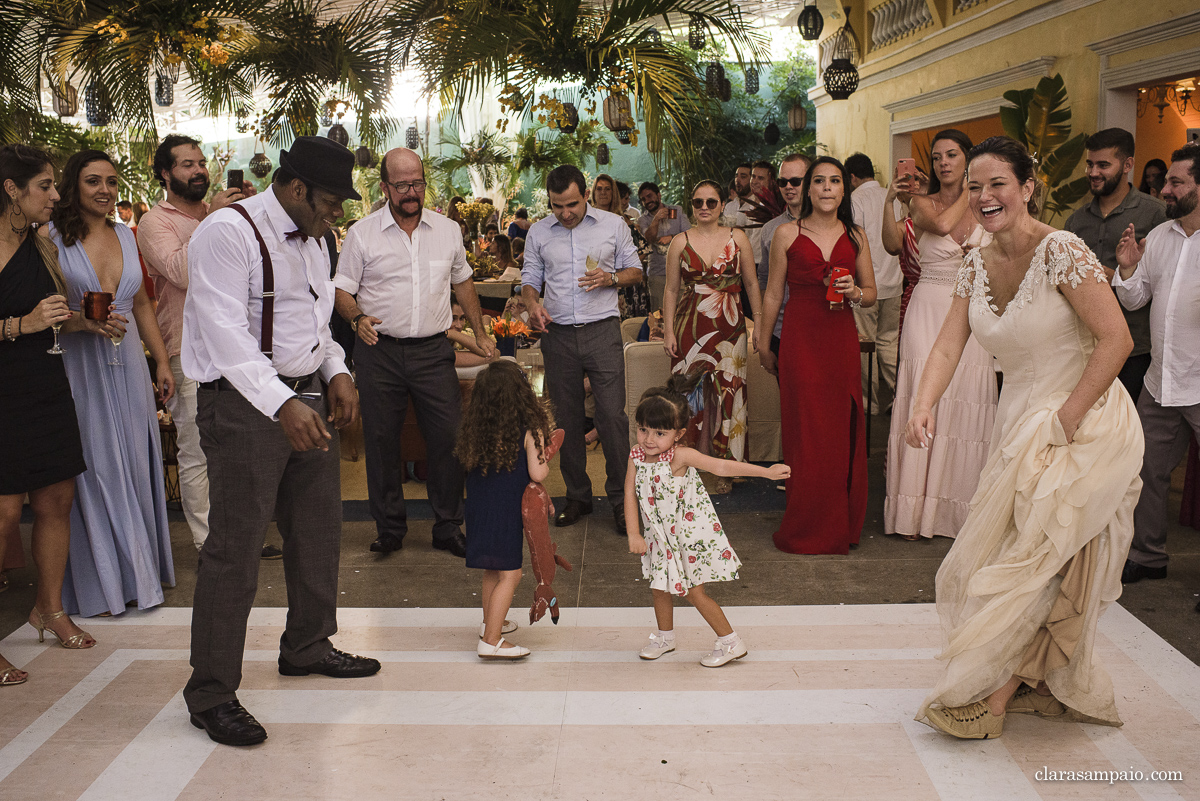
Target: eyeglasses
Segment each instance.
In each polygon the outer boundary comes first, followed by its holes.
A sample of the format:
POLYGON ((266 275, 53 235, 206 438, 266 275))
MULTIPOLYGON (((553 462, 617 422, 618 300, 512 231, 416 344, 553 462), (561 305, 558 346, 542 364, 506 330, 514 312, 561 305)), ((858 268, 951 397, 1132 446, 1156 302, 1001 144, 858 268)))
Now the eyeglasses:
POLYGON ((798 188, 802 186, 804 179, 795 177, 791 178, 781 178, 777 180, 780 185, 787 185, 796 188, 798 188))
POLYGON ((421 181, 388 183, 395 191, 401 194, 406 194, 411 190, 420 193, 426 190, 427 182, 421 181))
POLYGON ((714 209, 721 203, 717 198, 692 198, 692 204, 693 208, 698 210, 703 208, 714 209))

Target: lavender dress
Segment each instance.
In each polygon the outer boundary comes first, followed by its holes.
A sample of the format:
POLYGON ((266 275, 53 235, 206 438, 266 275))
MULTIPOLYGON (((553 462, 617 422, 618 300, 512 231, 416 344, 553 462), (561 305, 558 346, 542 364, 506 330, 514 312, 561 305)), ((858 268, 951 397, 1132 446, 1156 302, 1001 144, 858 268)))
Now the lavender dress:
MULTIPOLYGON (((129 319, 126 335, 119 348, 122 367, 107 364, 115 350, 110 340, 85 331, 61 335, 63 356, 76 407, 88 470, 76 478, 76 493, 71 515, 70 549, 62 600, 67 612, 89 617, 103 613, 121 614, 131 601, 143 609, 164 603, 163 584, 174 586, 174 575, 165 502, 165 489, 158 422, 150 374, 132 311, 134 298, 142 283, 136 242, 130 229, 119 225, 115 228, 122 247, 124 266, 114 302, 116 312, 129 319)), ((56 230, 50 230, 69 289, 68 304, 77 311, 85 291, 101 291, 98 278, 81 242, 65 248, 56 230)))

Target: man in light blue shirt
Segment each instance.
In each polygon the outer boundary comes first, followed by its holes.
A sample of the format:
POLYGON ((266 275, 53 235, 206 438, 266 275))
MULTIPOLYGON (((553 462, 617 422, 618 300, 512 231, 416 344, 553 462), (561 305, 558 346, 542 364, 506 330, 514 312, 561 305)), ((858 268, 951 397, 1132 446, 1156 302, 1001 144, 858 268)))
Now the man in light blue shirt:
POLYGON ((566 486, 567 503, 555 518, 556 526, 568 526, 592 511, 592 489, 586 466, 584 419, 585 378, 589 381, 595 404, 595 423, 606 460, 606 494, 612 506, 617 533, 625 535, 623 495, 628 452, 628 420, 624 410, 626 389, 618 306, 619 288, 642 281, 640 260, 624 218, 589 206, 584 176, 577 167, 563 165, 550 172, 546 185, 553 215, 530 226, 526 240, 522 293, 532 327, 545 332, 541 341, 548 393, 559 425, 566 432, 560 455, 560 465, 566 486))

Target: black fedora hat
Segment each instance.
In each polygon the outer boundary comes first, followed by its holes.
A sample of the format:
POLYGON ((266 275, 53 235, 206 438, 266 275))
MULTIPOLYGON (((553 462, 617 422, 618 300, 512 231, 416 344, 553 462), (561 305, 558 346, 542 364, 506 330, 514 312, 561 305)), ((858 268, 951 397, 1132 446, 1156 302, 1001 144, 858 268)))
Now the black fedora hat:
POLYGON ((355 163, 354 155, 344 146, 324 137, 304 136, 296 138, 290 150, 279 152, 280 165, 307 183, 344 199, 361 200, 361 196, 353 187, 352 174, 355 163))

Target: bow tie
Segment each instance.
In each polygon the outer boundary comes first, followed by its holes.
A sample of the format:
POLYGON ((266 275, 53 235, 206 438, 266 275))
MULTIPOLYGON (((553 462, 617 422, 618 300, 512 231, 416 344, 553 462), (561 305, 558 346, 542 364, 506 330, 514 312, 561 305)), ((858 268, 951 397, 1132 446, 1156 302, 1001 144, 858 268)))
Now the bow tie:
POLYGON ((291 241, 294 239, 299 238, 302 243, 306 243, 309 238, 309 236, 297 229, 285 234, 285 241, 291 241))

